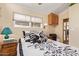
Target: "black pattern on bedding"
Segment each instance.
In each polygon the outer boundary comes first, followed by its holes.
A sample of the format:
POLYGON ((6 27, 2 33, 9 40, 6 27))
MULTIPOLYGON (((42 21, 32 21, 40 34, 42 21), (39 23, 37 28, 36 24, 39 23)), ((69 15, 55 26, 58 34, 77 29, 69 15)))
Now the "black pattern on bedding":
POLYGON ((34 33, 30 33, 29 35, 29 39, 25 40, 25 42, 29 42, 34 43, 32 44, 39 43, 46 42, 47 41, 47 37, 45 36, 43 32, 40 32, 38 35, 34 33))
POLYGON ((69 46, 63 46, 65 47, 61 46, 56 46, 54 45, 50 46, 52 45, 48 45, 48 52, 47 50, 44 54, 44 56, 79 56, 79 53, 77 49, 74 49, 69 46))
MULTIPOLYGON (((25 43, 27 45, 26 43, 30 43, 30 45, 24 47, 30 48, 31 47, 35 49, 39 49, 39 51, 44 51, 44 52, 42 52, 42 53, 44 56, 79 56, 79 49, 74 47, 72 47, 68 45, 55 41, 52 40, 52 42, 49 42, 47 41, 49 39, 44 35, 43 32, 40 32, 39 35, 36 34, 35 33, 32 34, 32 33, 30 33, 31 36, 30 36, 31 38, 29 40, 26 40, 24 42, 22 42, 23 44, 25 43), (39 38, 36 37, 38 36, 39 38), (40 41, 40 43, 38 41, 40 41), (37 40, 35 41, 35 40, 37 40), (25 42, 26 41, 26 42, 25 42)), ((27 37, 25 38, 26 39, 27 37)), ((27 50, 27 49, 26 49, 27 50)), ((35 50, 34 51, 35 51, 35 50)), ((25 52, 25 51, 24 51, 25 52)))
MULTIPOLYGON (((41 44, 41 45, 37 43, 33 45, 37 50, 37 48, 43 51, 44 50, 46 51, 42 54, 45 56, 79 56, 79 49, 74 48, 68 45, 59 46, 54 42, 56 41, 49 43, 48 42, 44 43, 41 44), (41 48, 41 46, 42 46, 42 47, 41 48)), ((30 47, 31 47, 31 46, 30 45, 30 47)), ((28 48, 29 48, 29 47, 28 46, 28 48)))

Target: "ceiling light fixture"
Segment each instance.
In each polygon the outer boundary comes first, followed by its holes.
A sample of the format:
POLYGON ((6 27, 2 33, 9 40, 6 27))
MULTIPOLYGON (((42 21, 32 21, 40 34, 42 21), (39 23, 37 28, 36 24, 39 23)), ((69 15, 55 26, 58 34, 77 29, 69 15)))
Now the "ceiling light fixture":
POLYGON ((38 5, 42 5, 42 3, 38 3, 38 5))

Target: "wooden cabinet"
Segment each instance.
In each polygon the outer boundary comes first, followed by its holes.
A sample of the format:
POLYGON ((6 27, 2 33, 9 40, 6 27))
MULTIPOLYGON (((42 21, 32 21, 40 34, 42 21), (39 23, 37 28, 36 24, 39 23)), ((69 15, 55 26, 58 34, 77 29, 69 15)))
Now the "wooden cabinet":
POLYGON ((11 42, 9 43, 4 43, 1 45, 0 56, 16 56, 17 54, 17 42, 11 42))
POLYGON ((58 23, 58 15, 54 14, 55 13, 50 13, 48 16, 48 24, 51 25, 57 25, 58 23))

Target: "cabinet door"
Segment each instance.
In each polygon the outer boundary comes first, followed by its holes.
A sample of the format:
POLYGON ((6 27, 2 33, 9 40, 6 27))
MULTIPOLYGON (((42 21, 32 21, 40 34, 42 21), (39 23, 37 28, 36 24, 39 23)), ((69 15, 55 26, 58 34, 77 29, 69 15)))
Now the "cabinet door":
POLYGON ((58 24, 58 16, 56 15, 54 15, 53 24, 56 25, 58 24))
POLYGON ((48 24, 51 25, 57 25, 58 23, 58 15, 51 13, 48 15, 48 24))
POLYGON ((53 21, 53 19, 52 14, 49 14, 48 17, 48 24, 51 25, 52 25, 53 21))

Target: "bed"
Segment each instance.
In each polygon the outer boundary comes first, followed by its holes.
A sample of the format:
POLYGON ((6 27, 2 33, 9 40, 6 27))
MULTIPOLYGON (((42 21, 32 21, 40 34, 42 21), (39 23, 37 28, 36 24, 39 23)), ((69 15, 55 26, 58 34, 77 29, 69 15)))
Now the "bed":
POLYGON ((18 56, 79 56, 79 49, 74 47, 72 47, 68 45, 55 41, 51 40, 48 39, 48 41, 41 44, 36 43, 34 44, 33 44, 29 42, 25 42, 25 39, 23 38, 22 37, 19 41, 19 42, 17 50, 20 50, 18 51, 17 52, 18 56))

